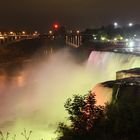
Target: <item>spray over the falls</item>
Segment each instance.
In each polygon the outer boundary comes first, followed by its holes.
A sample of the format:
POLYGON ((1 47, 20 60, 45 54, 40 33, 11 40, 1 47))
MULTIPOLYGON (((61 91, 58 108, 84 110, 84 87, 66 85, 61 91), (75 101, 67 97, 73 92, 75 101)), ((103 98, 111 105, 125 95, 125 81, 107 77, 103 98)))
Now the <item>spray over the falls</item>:
MULTIPOLYGON (((33 130, 32 139, 37 140, 42 138, 50 140, 52 138, 56 136, 55 132, 58 122, 64 121, 67 114, 66 113, 63 106, 67 98, 72 97, 73 94, 86 94, 90 90, 97 84, 109 80, 114 80, 116 77, 116 71, 120 70, 133 68, 140 67, 140 57, 127 54, 120 54, 108 52, 92 52, 90 56, 88 61, 83 65, 77 64, 72 56, 67 51, 63 51, 55 54, 48 60, 43 60, 38 64, 33 65, 31 64, 27 67, 25 67, 22 71, 18 72, 10 77, 4 74, 1 74, 0 79, 1 79, 0 86, 0 104, 1 102, 0 111, 0 125, 2 130, 6 131, 10 131, 12 134, 16 133, 18 138, 16 139, 24 139, 20 134, 25 127, 28 130, 33 130)), ((96 94, 98 104, 102 104, 110 99, 111 95, 111 90, 103 90, 103 88, 97 86, 93 89, 96 94)))

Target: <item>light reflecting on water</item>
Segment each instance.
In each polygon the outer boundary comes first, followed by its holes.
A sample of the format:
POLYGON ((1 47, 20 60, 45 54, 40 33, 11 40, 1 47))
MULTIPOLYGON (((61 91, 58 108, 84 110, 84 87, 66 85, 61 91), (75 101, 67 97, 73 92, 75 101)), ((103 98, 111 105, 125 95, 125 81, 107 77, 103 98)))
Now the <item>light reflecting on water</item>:
POLYGON ((25 86, 26 82, 26 73, 27 72, 23 71, 18 72, 20 71, 16 72, 14 73, 16 74, 10 75, 8 73, 0 72, 0 87, 1 91, 0 92, 5 89, 7 88, 11 88, 12 86, 12 88, 16 87, 14 88, 21 87, 25 86))

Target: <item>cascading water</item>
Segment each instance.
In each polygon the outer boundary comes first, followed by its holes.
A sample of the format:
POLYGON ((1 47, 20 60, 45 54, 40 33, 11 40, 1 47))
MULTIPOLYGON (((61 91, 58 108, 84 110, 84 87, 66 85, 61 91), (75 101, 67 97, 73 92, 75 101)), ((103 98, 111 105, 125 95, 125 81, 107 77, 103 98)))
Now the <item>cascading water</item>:
MULTIPOLYGON (((116 78, 116 72, 122 70, 130 69, 138 67, 140 67, 140 57, 135 55, 129 54, 118 53, 108 52, 99 52, 93 51, 90 55, 88 61, 87 66, 89 70, 90 70, 93 75, 92 77, 95 78, 97 83, 99 83, 111 80, 115 80, 116 78)), ((112 89, 106 88, 101 85, 102 84, 97 84, 93 89, 92 91, 96 93, 98 104, 102 104, 111 100, 112 89)))
POLYGON ((118 53, 108 52, 97 52, 95 51, 90 54, 87 65, 88 67, 92 72, 95 76, 94 78, 98 77, 97 78, 97 83, 102 82, 109 80, 115 80, 116 76, 116 72, 122 70, 129 69, 133 68, 140 67, 140 57, 135 55, 129 54, 118 53))
MULTIPOLYGON (((31 139, 37 140, 42 138, 50 140, 55 135, 54 132, 56 129, 57 123, 65 120, 66 114, 63 105, 67 98, 72 97, 73 94, 86 94, 90 90, 98 83, 106 81, 115 79, 115 75, 116 71, 124 69, 128 69, 138 67, 140 67, 140 57, 132 55, 124 54, 120 54, 108 52, 92 52, 88 60, 86 65, 77 65, 73 59, 67 51, 65 52, 61 52, 54 54, 50 60, 45 60, 39 64, 33 65, 27 67, 20 73, 16 74, 12 77, 10 81, 7 80, 3 77, 8 77, 4 75, 0 77, 5 80, 0 82, 3 93, 0 93, 0 104, 1 102, 0 111, 0 123, 1 129, 9 131, 17 134, 18 139, 24 139, 20 134, 24 127, 29 130, 33 130, 33 135, 31 139), (6 88, 10 85, 9 89, 6 88)), ((103 90, 97 86, 95 91, 97 95, 97 100, 100 100, 100 103, 105 102, 111 95, 109 94, 107 95, 103 92, 111 92, 107 90, 103 90)))

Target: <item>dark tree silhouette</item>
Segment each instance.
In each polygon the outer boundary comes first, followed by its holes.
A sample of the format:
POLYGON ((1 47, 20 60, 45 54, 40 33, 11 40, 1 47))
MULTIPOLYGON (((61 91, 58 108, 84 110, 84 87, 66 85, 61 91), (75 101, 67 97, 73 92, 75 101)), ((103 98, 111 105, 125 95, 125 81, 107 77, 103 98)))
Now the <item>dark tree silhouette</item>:
POLYGON ((78 95, 74 95, 72 99, 69 98, 66 102, 64 106, 67 111, 69 115, 68 120, 70 120, 71 124, 70 126, 65 125, 64 123, 60 123, 58 129, 58 131, 60 134, 59 140, 64 140, 62 139, 69 140, 73 139, 77 140, 81 140, 90 139, 94 136, 91 136, 97 133, 92 133, 97 130, 95 129, 93 129, 98 127, 99 122, 103 119, 104 115, 104 108, 101 106, 97 106, 96 103, 95 94, 90 92, 88 95, 84 96, 78 95))
POLYGON ((69 116, 68 119, 70 121, 70 125, 66 125, 65 123, 60 123, 58 129, 59 135, 60 133, 58 140, 135 140, 133 139, 139 140, 140 138, 140 106, 139 99, 140 101, 139 95, 134 94, 136 95, 129 94, 128 90, 126 94, 122 94, 116 102, 115 103, 113 99, 110 104, 106 104, 106 106, 105 107, 99 106, 96 105, 95 94, 90 92, 89 94, 84 96, 78 95, 74 95, 72 99, 68 99, 65 105, 65 109, 67 110, 69 116))

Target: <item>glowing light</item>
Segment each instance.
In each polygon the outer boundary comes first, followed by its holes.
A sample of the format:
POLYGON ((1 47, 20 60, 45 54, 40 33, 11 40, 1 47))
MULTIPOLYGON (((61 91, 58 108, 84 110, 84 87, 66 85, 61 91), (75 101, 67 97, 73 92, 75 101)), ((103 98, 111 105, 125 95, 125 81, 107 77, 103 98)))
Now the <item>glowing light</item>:
POLYGON ((116 22, 114 22, 114 27, 117 27, 118 25, 118 23, 116 22))
POLYGON ((2 36, 0 36, 0 39, 4 39, 4 37, 2 36))
POLYGON ((104 41, 107 39, 105 37, 101 37, 101 40, 104 41))
POLYGON ((115 52, 119 51, 115 49, 114 52, 115 52))
POLYGON ((128 47, 134 47, 135 44, 134 41, 130 41, 128 44, 128 47))
POLYGON ((120 40, 123 40, 123 37, 120 37, 120 40))
POLYGON ((133 26, 133 23, 129 23, 128 26, 131 27, 133 26))
POLYGON ((50 34, 54 33, 50 30, 49 33, 50 34))
POLYGON ((80 32, 79 30, 76 31, 78 35, 80 32))
POLYGON ((134 48, 130 48, 130 52, 133 52, 134 50, 134 48))
POLYGON ((94 40, 97 40, 97 37, 94 37, 94 40))
POLYGON ((22 34, 25 35, 27 33, 24 31, 22 31, 22 34))
POLYGON ((117 41, 117 38, 114 38, 114 41, 117 41))
POLYGON ((11 31, 10 34, 11 35, 15 34, 11 31))
POLYGON ((54 24, 54 28, 56 31, 59 27, 59 25, 58 24, 54 24))
POLYGON ((126 42, 130 41, 128 40, 130 39, 125 39, 126 42))

